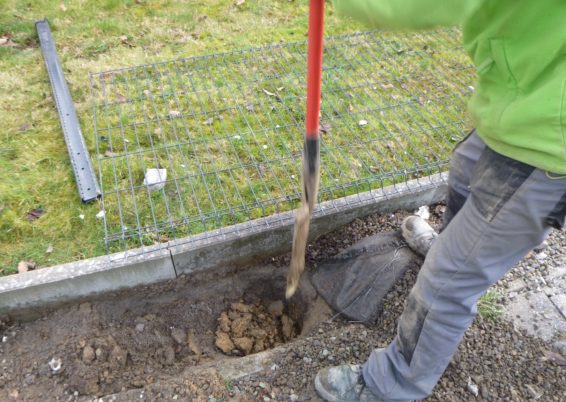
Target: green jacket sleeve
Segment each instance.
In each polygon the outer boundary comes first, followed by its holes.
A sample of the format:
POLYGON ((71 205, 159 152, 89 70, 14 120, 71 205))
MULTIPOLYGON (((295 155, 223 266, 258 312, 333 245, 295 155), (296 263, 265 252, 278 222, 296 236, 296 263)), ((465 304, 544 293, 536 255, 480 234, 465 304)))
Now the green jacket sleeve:
POLYGON ((334 7, 341 13, 352 17, 374 28, 411 29, 424 29, 439 26, 459 25, 476 10, 483 0, 333 0, 334 7))

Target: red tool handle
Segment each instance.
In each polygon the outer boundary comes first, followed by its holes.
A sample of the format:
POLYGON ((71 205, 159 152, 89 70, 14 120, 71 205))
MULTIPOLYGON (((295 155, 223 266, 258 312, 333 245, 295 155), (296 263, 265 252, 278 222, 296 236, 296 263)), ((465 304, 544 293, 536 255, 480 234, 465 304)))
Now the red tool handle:
POLYGON ((306 103, 306 135, 308 139, 318 139, 321 90, 322 60, 323 56, 323 36, 324 14, 324 6, 325 0, 310 0, 309 11, 308 50, 307 96, 306 103))

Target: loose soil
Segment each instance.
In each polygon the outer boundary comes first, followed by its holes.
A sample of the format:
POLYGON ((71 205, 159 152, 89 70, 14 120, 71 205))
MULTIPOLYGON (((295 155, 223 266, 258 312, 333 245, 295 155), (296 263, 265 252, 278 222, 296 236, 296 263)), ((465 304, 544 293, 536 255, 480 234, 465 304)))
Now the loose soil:
MULTIPOLYGON (((318 400, 313 388, 313 380, 318 369, 331 365, 363 362, 374 347, 383 347, 395 337, 396 324, 408 292, 415 281, 418 269, 409 269, 386 298, 382 315, 375 326, 366 326, 333 316, 304 279, 298 297, 293 305, 282 305, 289 254, 240 269, 225 269, 178 279, 161 285, 136 289, 64 307, 33 321, 23 323, 0 321, 0 400, 44 401, 48 400, 121 401, 142 400, 227 401, 305 401, 318 400), (218 346, 219 337, 227 337, 234 346, 224 348, 229 357, 218 346), (265 349, 273 345, 278 347, 243 357, 238 356, 261 349, 260 338, 265 349), (290 320, 286 331, 283 316, 290 320)), ((551 345, 517 330, 503 320, 489 321, 478 318, 467 333, 456 355, 428 401, 524 401, 528 400, 561 401, 566 391, 566 368, 544 357, 551 345)), ((364 237, 381 231, 397 229, 406 212, 374 216, 355 221, 307 246, 307 266, 311 272, 321 262, 364 237)), ((442 211, 433 207, 435 220, 442 211)))
POLYGON ((260 303, 252 305, 241 303, 233 303, 228 311, 222 312, 219 318, 215 341, 215 345, 226 355, 247 355, 260 352, 280 345, 296 337, 298 331, 296 322, 284 312, 284 304, 282 300, 271 302, 267 309, 260 303))

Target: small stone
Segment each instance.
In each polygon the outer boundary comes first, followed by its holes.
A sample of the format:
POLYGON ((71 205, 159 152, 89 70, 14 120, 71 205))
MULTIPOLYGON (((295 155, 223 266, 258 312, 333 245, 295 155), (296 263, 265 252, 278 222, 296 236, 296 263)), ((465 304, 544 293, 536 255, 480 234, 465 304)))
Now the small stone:
POLYGON ((143 181, 143 185, 148 187, 151 192, 160 190, 164 188, 166 183, 167 175, 167 169, 146 169, 145 176, 143 181))
POLYGON ((34 262, 30 261, 20 261, 17 267, 18 273, 22 273, 30 271, 35 269, 36 268, 36 264, 34 262))
POLYGON ((175 361, 175 352, 172 346, 166 346, 164 352, 165 364, 168 365, 172 365, 175 361))
POLYGON ((46 250, 46 254, 51 254, 54 250, 53 245, 49 244, 46 250))
POLYGON ((541 398, 543 394, 543 392, 539 390, 536 386, 530 384, 526 384, 526 387, 529 393, 534 400, 537 400, 541 398))
POLYGON ((95 351, 90 345, 86 345, 83 350, 82 357, 82 361, 87 364, 88 364, 94 361, 96 356, 95 351))
POLYGON ((179 344, 183 344, 185 343, 187 338, 186 333, 184 330, 177 328, 173 328, 171 331, 171 335, 174 340, 179 344))
POLYGON ((415 215, 420 216, 422 219, 427 220, 430 218, 430 211, 428 206, 426 205, 419 207, 417 211, 415 211, 415 215))
POLYGON ((547 241, 543 241, 542 243, 537 246, 532 250, 537 253, 538 253, 548 248, 549 245, 547 241))
POLYGON ((108 356, 106 351, 103 348, 99 347, 97 349, 96 347, 95 353, 96 359, 100 362, 104 362, 106 361, 108 356))
POLYGON ((540 261, 544 260, 549 256, 546 253, 542 252, 535 254, 535 258, 540 261))
POLYGON ((143 332, 145 328, 145 324, 143 323, 138 323, 137 325, 136 323, 135 329, 136 331, 141 333, 142 332, 143 332))
POLYGON ((299 399, 298 395, 294 394, 290 394, 289 399, 292 402, 297 402, 299 399))
POLYGON ((35 382, 36 378, 36 376, 32 374, 29 374, 25 376, 24 381, 26 385, 31 385, 35 382))
POLYGON ((324 349, 322 352, 322 356, 326 357, 331 353, 326 349, 324 349))
POLYGON ((281 316, 283 313, 284 307, 284 303, 280 300, 271 303, 268 307, 268 312, 274 316, 277 317, 281 316))

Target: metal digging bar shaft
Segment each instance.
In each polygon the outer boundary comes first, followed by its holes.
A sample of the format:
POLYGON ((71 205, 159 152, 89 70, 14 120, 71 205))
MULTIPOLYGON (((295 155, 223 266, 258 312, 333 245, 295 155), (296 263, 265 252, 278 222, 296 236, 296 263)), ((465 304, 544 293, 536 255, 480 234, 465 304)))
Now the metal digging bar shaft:
POLYGON ((85 143, 82 134, 76 112, 63 72, 62 68, 57 56, 55 46, 47 19, 35 22, 36 27, 41 45, 42 51, 52 88, 53 95, 59 114, 65 140, 74 172, 76 181, 81 199, 84 203, 96 200, 100 196, 100 192, 85 143))
POLYGON ((292 255, 290 269, 287 279, 286 299, 291 298, 297 289, 300 277, 304 269, 306 244, 308 237, 310 220, 317 197, 319 184, 320 160, 319 116, 320 112, 321 84, 323 49, 324 0, 310 0, 309 13, 308 52, 307 90, 306 109, 306 128, 303 161, 303 194, 300 206, 296 214, 293 238, 292 255))

